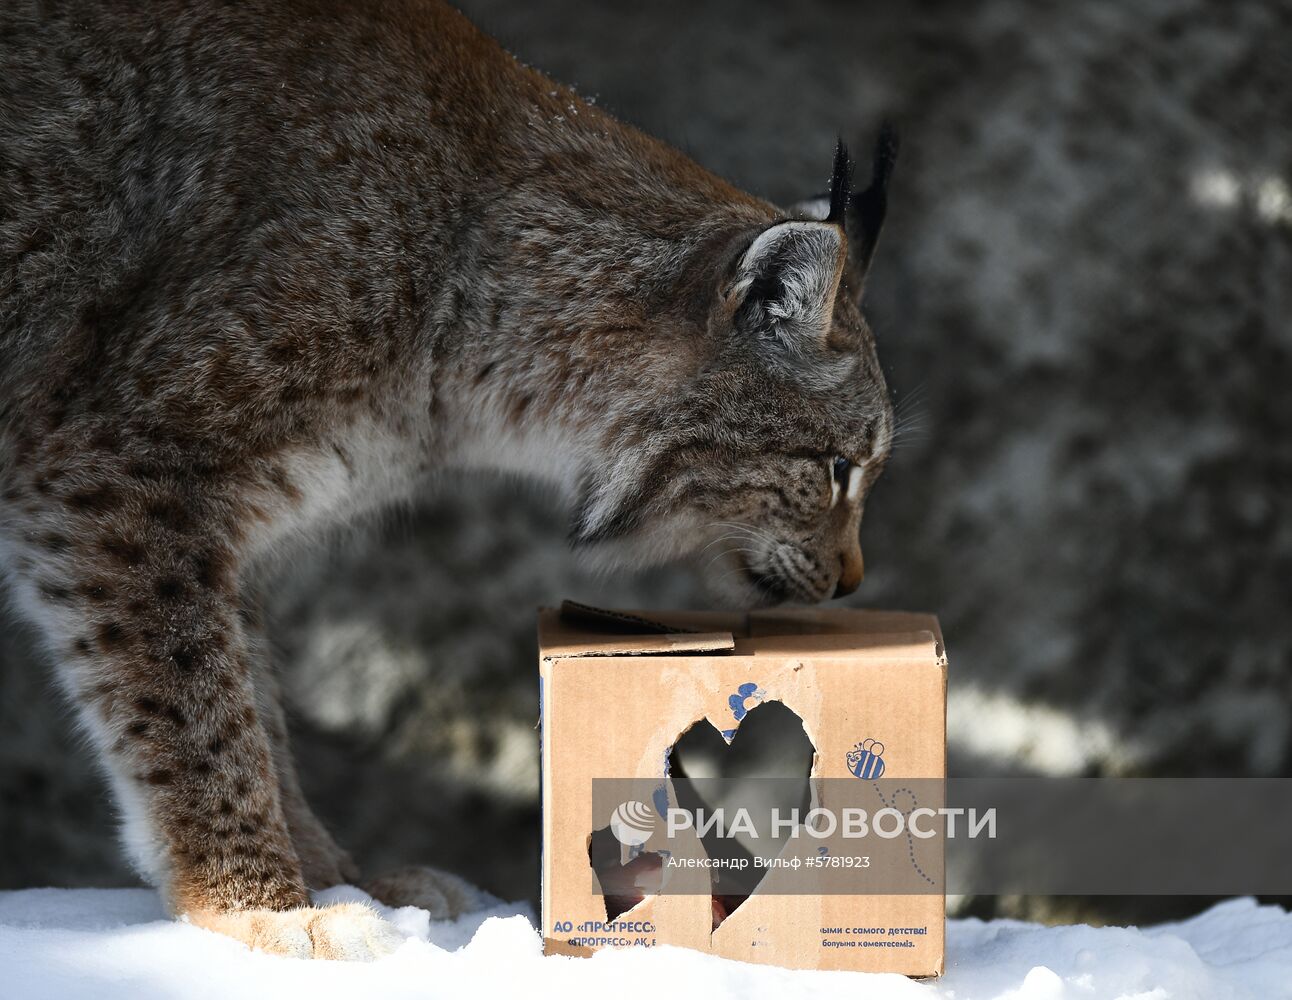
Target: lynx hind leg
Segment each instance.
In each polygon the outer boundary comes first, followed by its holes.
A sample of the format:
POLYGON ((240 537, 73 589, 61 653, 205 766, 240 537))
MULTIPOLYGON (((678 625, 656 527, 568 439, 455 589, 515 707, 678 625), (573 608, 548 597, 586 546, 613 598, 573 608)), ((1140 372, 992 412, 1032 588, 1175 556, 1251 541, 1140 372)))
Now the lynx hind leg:
MULTIPOLYGON (((340 847, 310 807, 300 786, 290 745, 281 689, 267 655, 254 657, 254 678, 257 706, 268 735, 280 790, 280 800, 291 838, 300 862, 305 883, 310 889, 324 889, 343 884, 357 884, 360 870, 346 851, 340 847)), ((241 613, 244 627, 264 654, 266 644, 259 640, 261 624, 257 613, 245 602, 241 613)))
POLYGON ((269 738, 252 685, 251 650, 239 621, 235 548, 242 520, 236 498, 217 494, 218 480, 193 481, 191 456, 163 466, 155 458, 128 460, 118 452, 72 446, 50 433, 24 475, 11 477, 3 496, 0 532, 11 556, 17 602, 42 629, 59 674, 103 760, 123 815, 127 845, 141 872, 158 886, 173 913, 267 951, 290 955, 368 959, 389 950, 399 935, 366 906, 312 907, 291 836, 269 738))
MULTIPOLYGON (((321 889, 343 884, 357 885, 379 902, 393 908, 412 906, 427 910, 433 919, 452 919, 477 907, 482 895, 474 886, 455 875, 425 866, 408 866, 360 883, 359 867, 335 841, 310 808, 300 788, 290 748, 280 686, 266 657, 258 657, 256 675, 257 700, 270 739, 280 786, 283 809, 307 885, 312 889, 321 889)), ((260 624, 256 612, 244 606, 243 619, 248 629, 258 629, 260 624)))
MULTIPOLYGON (((343 884, 357 885, 380 903, 393 908, 412 906, 428 911, 432 920, 451 919, 480 906, 481 892, 458 876, 425 866, 408 866, 360 883, 359 867, 335 841, 311 810, 301 790, 290 750, 281 688, 266 657, 258 657, 256 675, 257 699, 271 744, 279 778, 283 808, 308 887, 315 890, 343 884)), ((244 605, 243 620, 249 631, 261 627, 257 613, 244 605)), ((284 941, 302 942, 298 928, 294 925, 284 929, 284 941)), ((311 925, 313 935, 333 933, 331 925, 311 925)), ((346 940, 353 944, 367 938, 352 933, 346 940)), ((379 944, 384 938, 373 939, 379 944)))

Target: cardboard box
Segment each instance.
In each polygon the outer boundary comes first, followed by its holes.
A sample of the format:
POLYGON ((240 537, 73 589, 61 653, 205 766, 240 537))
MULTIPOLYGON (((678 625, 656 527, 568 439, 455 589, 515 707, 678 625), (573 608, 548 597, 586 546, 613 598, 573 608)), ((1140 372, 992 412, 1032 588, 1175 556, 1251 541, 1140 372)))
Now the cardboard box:
MULTIPOLYGON (((935 889, 915 892, 794 894, 789 872, 771 872, 727 914, 716 895, 663 892, 647 895, 613 920, 591 860, 594 831, 606 829, 613 817, 594 814, 594 788, 600 779, 649 780, 672 795, 667 761, 673 744, 695 724, 712 725, 731 746, 759 704, 778 702, 798 715, 813 748, 812 778, 846 779, 859 789, 880 779, 944 779, 946 662, 938 621, 926 614, 854 610, 777 610, 744 614, 665 612, 609 612, 568 604, 539 612, 543 805, 542 924, 547 954, 588 955, 601 946, 671 944, 741 960, 787 967, 893 972, 914 976, 941 975, 944 955, 944 899, 941 882, 941 847, 899 838, 878 843, 878 848, 907 851, 939 879, 935 889)), ((691 847, 664 853, 669 866, 680 863, 669 855, 705 857, 705 847, 694 837, 691 847)), ((625 863, 639 857, 624 846, 625 863)))

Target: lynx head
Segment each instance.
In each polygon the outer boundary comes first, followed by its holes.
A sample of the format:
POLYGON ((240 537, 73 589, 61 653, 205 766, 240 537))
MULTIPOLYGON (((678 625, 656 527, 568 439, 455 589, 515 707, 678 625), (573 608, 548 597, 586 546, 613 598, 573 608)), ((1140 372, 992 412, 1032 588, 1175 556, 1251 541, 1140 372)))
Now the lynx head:
POLYGON ((721 254, 710 280, 703 330, 694 332, 706 349, 696 372, 665 404, 643 412, 615 462, 587 482, 573 531, 576 542, 593 547, 605 542, 635 561, 696 556, 717 599, 742 606, 818 601, 853 592, 864 573, 858 532, 866 495, 885 465, 893 435, 893 411, 870 332, 858 304, 883 220, 886 186, 896 151, 895 138, 886 129, 877 146, 872 184, 862 193, 850 193, 848 156, 840 143, 829 197, 805 204, 770 225, 739 235, 721 254))

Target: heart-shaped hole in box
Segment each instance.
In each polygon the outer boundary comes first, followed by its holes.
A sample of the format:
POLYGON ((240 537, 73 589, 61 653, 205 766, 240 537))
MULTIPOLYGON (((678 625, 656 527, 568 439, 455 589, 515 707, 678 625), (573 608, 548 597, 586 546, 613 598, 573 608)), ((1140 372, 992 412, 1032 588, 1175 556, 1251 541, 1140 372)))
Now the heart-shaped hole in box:
MULTIPOLYGON (((666 767, 676 798, 676 807, 690 813, 707 857, 751 862, 755 853, 765 858, 778 855, 792 832, 771 830, 770 816, 806 813, 809 808, 811 772, 816 751, 799 716, 779 701, 762 701, 762 692, 753 684, 742 685, 729 699, 733 720, 732 728, 720 730, 703 718, 688 728, 668 752, 666 767), (741 832, 733 832, 705 818, 742 814, 753 819, 758 842, 755 846, 741 832)), ((589 862, 599 880, 609 922, 661 889, 663 858, 654 851, 642 851, 625 862, 620 842, 608 827, 593 832, 589 841, 589 862)), ((716 930, 757 888, 746 875, 733 885, 730 865, 711 868, 712 930, 716 930)))

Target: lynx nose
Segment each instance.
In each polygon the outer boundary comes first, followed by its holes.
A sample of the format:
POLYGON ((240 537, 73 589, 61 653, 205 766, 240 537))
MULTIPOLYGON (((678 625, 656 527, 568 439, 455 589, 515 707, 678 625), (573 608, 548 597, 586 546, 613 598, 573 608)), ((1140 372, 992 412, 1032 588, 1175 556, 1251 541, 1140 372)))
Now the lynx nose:
POLYGON ((864 575, 864 564, 861 551, 858 547, 840 554, 841 572, 833 596, 839 598, 850 594, 856 590, 864 575))

